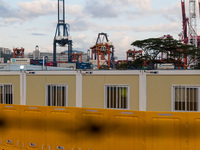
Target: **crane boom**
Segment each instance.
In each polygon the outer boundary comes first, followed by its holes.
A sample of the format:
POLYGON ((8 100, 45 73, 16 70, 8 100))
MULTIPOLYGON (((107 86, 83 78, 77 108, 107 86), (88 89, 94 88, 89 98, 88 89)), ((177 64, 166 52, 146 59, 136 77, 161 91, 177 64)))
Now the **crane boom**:
POLYGON ((185 0, 181 0, 182 11, 182 15, 183 29, 183 33, 184 39, 187 39, 187 21, 185 9, 185 0))
POLYGON ((198 1, 199 7, 199 18, 200 16, 200 0, 198 1))

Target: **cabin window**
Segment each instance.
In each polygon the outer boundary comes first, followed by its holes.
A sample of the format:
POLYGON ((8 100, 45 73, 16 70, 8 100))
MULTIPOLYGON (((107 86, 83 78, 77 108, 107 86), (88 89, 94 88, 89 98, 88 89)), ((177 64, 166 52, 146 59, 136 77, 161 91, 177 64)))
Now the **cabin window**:
POLYGON ((3 104, 13 104, 13 85, 11 84, 0 84, 0 103, 3 104))
POLYGON ((68 90, 68 86, 66 85, 47 85, 46 88, 46 98, 47 106, 67 106, 67 102, 68 92, 67 94, 68 90))
POLYGON ((120 109, 129 109, 129 86, 127 85, 105 85, 105 108, 120 109))
POLYGON ((172 97, 173 103, 173 111, 199 111, 199 96, 200 96, 199 94, 200 86, 173 86, 173 99, 172 97))

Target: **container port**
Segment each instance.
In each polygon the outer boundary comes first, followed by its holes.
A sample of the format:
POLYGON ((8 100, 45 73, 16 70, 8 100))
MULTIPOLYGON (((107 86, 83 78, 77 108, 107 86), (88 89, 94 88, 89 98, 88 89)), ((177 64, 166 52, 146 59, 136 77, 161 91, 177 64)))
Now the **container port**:
MULTIPOLYGON (((36 21, 31 17, 35 14, 41 17, 33 29, 25 28, 26 31, 33 30, 40 25, 40 29, 46 24, 46 30, 53 30, 43 17, 50 18, 51 13, 58 19, 51 24, 56 29, 55 34, 42 34, 32 33, 33 36, 43 36, 35 40, 24 37, 28 44, 18 41, 21 46, 13 46, 12 51, 10 48, 0 47, 0 150, 105 150, 163 150, 167 149, 178 150, 198 150, 200 137, 199 135, 200 97, 200 38, 198 30, 198 23, 200 14, 200 0, 177 0, 179 7, 171 7, 174 1, 166 2, 159 2, 145 1, 145 5, 140 1, 92 1, 48 0, 18 1, 18 8, 25 8, 16 12, 14 8, 5 8, 6 1, 2 0, 2 10, 8 13, 4 17, 9 16, 9 9, 13 11, 17 17, 32 9, 23 20, 33 19, 31 23, 36 21), (149 28, 153 30, 149 25, 147 29, 142 28, 143 18, 146 14, 148 19, 155 15, 164 13, 165 17, 159 20, 177 20, 169 15, 170 10, 173 14, 176 9, 182 17, 181 26, 177 25, 172 34, 168 32, 164 34, 166 26, 161 25, 162 31, 156 26, 156 34, 148 37, 149 28), (45 52, 40 38, 44 40, 51 36, 50 51, 45 52), (132 33, 141 34, 140 30, 145 33, 145 38, 134 38, 132 33), (140 27, 135 29, 134 25, 138 22, 134 15, 140 16, 141 22, 140 27), (78 14, 78 22, 74 23, 73 14, 78 14), (167 7, 164 9, 153 9, 161 4, 167 7), (177 34, 179 39, 173 35, 180 29, 181 33, 177 34), (111 21, 118 25, 109 26, 111 21), (34 50, 30 50, 27 45, 31 45, 34 50), (132 24, 130 29, 129 20, 133 20, 132 24), (124 25, 123 18, 128 18, 124 25), (134 5, 134 12, 130 9, 134 5), (86 32, 87 37, 81 33, 86 32), (171 4, 169 9, 167 4, 171 4), (124 16, 127 12, 129 16, 124 16)), ((18 21, 11 17, 7 21, 18 21)), ((27 25, 24 21, 20 26, 27 25)), ((9 39, 18 39, 14 36, 9 39)), ((158 21, 154 19, 151 23, 158 21)), ((4 26, 0 22, 0 27, 4 26)))

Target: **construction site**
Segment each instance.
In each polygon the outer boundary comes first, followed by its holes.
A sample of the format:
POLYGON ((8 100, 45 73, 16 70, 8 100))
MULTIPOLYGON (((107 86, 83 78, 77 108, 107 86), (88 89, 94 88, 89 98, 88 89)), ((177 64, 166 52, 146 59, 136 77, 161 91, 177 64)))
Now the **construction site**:
POLYGON ((40 52, 40 47, 36 44, 34 52, 26 55, 24 47, 18 48, 14 47, 12 51, 6 48, 2 49, 1 56, 5 56, 6 60, 1 59, 1 62, 7 61, 7 63, 0 63, 0 150, 7 150, 120 150, 198 150, 200 138, 200 70, 192 68, 198 65, 199 61, 197 59, 198 51, 190 55, 191 47, 197 50, 200 46, 200 39, 197 33, 197 5, 200 10, 200 1, 190 0, 188 4, 184 0, 180 1, 182 12, 182 31, 180 35, 180 40, 175 41, 173 37, 169 34, 157 38, 147 39, 146 41, 155 42, 159 47, 161 44, 163 49, 150 49, 151 53, 147 53, 146 49, 135 48, 144 40, 131 43, 133 47, 125 51, 125 60, 117 60, 115 54, 116 54, 115 43, 111 42, 112 37, 109 38, 108 33, 99 32, 96 39, 88 49, 86 53, 73 49, 73 40, 69 33, 69 26, 65 20, 65 0, 58 0, 58 20, 55 35, 53 39, 53 53, 40 52), (57 52, 59 47, 68 47, 68 49, 61 52, 57 52), (152 54, 154 57, 153 61, 146 56, 152 54), (136 64, 140 65, 137 69, 136 64), (181 48, 175 45, 181 45, 181 48), (189 11, 186 10, 188 5, 189 11), (190 49, 182 49, 186 47, 190 49), (160 45, 156 43, 159 41, 160 45))

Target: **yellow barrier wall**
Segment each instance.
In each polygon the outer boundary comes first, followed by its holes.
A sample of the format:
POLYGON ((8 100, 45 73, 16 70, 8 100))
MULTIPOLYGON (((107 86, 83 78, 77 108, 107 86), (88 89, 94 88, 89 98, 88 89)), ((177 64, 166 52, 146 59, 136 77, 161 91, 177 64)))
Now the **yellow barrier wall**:
POLYGON ((188 119, 187 117, 187 113, 168 113, 156 112, 148 113, 147 111, 146 116, 146 149, 151 150, 175 150, 179 149, 183 150, 186 149, 186 132, 187 128, 186 124, 188 119))
POLYGON ((145 113, 143 112, 136 111, 132 112, 134 111, 112 110, 114 111, 110 111, 108 115, 109 116, 110 124, 109 134, 110 134, 109 142, 110 144, 109 149, 118 150, 129 150, 133 149, 136 150, 140 150, 145 149, 144 140, 145 134, 144 125, 143 125, 145 117, 145 113))
POLYGON ((44 148, 46 141, 45 142, 46 138, 46 108, 42 107, 28 106, 20 106, 21 116, 21 144, 22 142, 21 148, 23 149, 36 150, 34 149, 40 150, 44 149, 44 148))
POLYGON ((20 149, 21 134, 20 125, 20 116, 21 118, 20 112, 20 108, 19 106, 9 105, 0 105, 0 141, 1 149, 7 150, 11 150, 16 149, 16 150, 20 149))
POLYGON ((3 150, 66 150, 129 150, 133 149, 136 150, 198 150, 200 146, 200 113, 186 112, 152 112, 132 111, 122 110, 100 109, 75 108, 63 107, 47 107, 43 106, 39 107, 33 106, 4 105, 0 105, 0 149, 3 150))
POLYGON ((46 148, 55 150, 58 149, 67 149, 71 150, 72 148, 75 149, 76 147, 76 137, 77 139, 76 130, 76 119, 77 109, 73 108, 54 107, 51 107, 46 110, 47 127, 46 140, 46 148))
POLYGON ((85 109, 79 109, 77 116, 77 148, 80 149, 86 150, 91 149, 95 149, 99 150, 102 149, 109 150, 109 134, 110 126, 109 115, 108 110, 98 109, 87 109, 83 108, 85 109))

